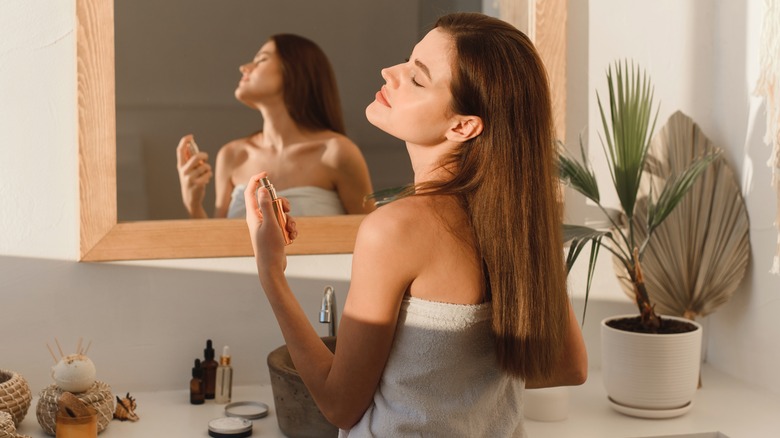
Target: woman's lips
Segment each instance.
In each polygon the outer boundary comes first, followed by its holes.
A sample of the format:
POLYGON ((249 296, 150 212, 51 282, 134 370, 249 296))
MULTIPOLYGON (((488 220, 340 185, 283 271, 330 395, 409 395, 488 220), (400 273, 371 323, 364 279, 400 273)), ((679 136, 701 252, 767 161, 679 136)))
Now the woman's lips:
POLYGON ((376 99, 379 103, 388 107, 391 107, 390 103, 389 103, 384 94, 384 88, 383 86, 381 90, 376 93, 376 99))

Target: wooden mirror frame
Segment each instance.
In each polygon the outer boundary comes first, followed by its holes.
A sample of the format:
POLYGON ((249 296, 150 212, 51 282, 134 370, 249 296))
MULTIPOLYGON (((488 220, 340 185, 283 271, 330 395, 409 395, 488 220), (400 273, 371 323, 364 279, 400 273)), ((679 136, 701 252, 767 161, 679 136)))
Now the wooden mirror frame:
MULTIPOLYGON (((77 75, 80 218, 80 261, 98 261, 249 256, 253 255, 244 220, 230 219, 143 221, 118 223, 116 187, 116 128, 113 0, 77 0, 77 75)), ((518 3, 536 3, 531 21, 538 48, 547 65, 553 88, 557 126, 563 126, 563 109, 565 105, 565 0, 544 1, 544 8, 541 0, 518 0, 518 3)), ((358 226, 364 215, 346 215, 329 217, 296 217, 300 237, 287 248, 287 255, 352 253, 358 226)))

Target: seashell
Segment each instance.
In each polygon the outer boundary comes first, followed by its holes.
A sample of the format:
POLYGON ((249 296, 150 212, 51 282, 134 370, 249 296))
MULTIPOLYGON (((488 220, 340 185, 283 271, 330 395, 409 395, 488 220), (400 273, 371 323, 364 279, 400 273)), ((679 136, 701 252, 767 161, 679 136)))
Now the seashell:
POLYGON ((86 391, 95 383, 96 371, 95 367, 90 358, 82 354, 72 354, 64 357, 52 368, 52 375, 58 387, 64 391, 75 393, 80 393, 86 391))
POLYGON ((120 399, 118 395, 116 398, 117 400, 116 409, 114 413, 114 418, 119 420, 124 421, 128 420, 134 422, 139 420, 139 416, 134 412, 137 406, 135 399, 130 396, 129 391, 124 399, 120 399))

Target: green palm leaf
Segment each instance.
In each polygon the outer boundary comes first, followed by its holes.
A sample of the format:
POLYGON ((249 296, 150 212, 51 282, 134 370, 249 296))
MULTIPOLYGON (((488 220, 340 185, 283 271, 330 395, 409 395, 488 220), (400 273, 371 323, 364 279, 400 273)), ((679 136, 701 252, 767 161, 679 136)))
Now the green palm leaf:
POLYGON ((610 232, 601 231, 582 226, 563 224, 563 233, 564 243, 569 245, 569 249, 566 259, 567 273, 570 272, 575 262, 583 249, 589 244, 591 245, 589 260, 583 312, 582 320, 584 324, 587 309, 587 305, 597 258, 599 250, 602 244, 602 238, 610 236, 610 232))
POLYGON ((610 66, 607 74, 610 104, 610 118, 606 116, 601 100, 597 92, 597 99, 604 131, 602 145, 608 160, 612 180, 623 210, 630 220, 633 216, 648 149, 658 114, 657 107, 651 128, 650 121, 653 104, 653 88, 646 74, 632 65, 630 71, 627 62, 622 65, 618 62, 614 65, 615 76, 610 66))
POLYGON ((582 159, 582 163, 579 162, 560 144, 559 171, 559 176, 562 181, 582 194, 589 199, 598 204, 600 203, 600 195, 598 186, 594 172, 587 158, 581 136, 580 139, 580 150, 582 159))

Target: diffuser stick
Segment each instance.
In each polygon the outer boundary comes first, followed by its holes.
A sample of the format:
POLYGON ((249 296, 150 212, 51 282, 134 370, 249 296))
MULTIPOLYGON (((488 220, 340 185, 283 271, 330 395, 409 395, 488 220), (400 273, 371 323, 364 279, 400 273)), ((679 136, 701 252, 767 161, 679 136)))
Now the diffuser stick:
POLYGON ((58 360, 56 356, 51 348, 47 342, 46 345, 46 346, 50 353, 53 359, 55 364, 59 363, 58 362, 58 360))
POLYGON ((56 337, 55 338, 55 342, 57 346, 61 357, 63 357, 65 356, 59 343, 56 337))

